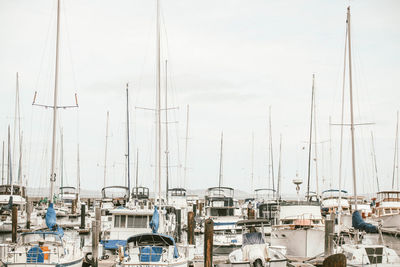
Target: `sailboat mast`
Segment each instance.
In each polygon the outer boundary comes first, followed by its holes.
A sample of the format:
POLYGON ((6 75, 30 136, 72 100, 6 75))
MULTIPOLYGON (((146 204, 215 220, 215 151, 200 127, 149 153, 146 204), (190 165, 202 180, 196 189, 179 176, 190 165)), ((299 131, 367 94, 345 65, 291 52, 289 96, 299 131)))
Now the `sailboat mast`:
MULTIPOLYGON (((15 103, 14 122, 13 141, 13 156, 12 160, 16 165, 17 149, 17 143, 16 145, 17 139, 19 139, 20 139, 20 112, 19 97, 19 74, 17 71, 16 76, 16 86, 15 103), (18 127, 18 132, 17 130, 18 127)), ((19 181, 19 176, 18 178, 18 183, 19 181)), ((19 141, 20 144, 20 140, 19 141)))
POLYGON ((106 129, 105 146, 104 164, 104 178, 103 187, 106 187, 106 183, 107 169, 107 161, 108 143, 108 139, 109 121, 109 111, 107 111, 106 120, 106 129))
POLYGON ((79 142, 77 145, 77 187, 78 203, 80 199, 80 188, 81 190, 80 185, 80 155, 79 142))
POLYGON ((11 185, 12 187, 12 176, 11 159, 11 149, 10 132, 10 126, 8 126, 8 154, 7 171, 7 184, 11 185))
POLYGON ((136 172, 135 183, 135 187, 138 187, 139 186, 138 181, 138 177, 139 161, 139 153, 137 148, 136 163, 136 172))
POLYGON ((55 168, 56 141, 57 118, 57 110, 58 92, 59 58, 59 48, 60 26, 60 0, 57 0, 57 24, 56 45, 56 49, 55 72, 54 90, 53 111, 53 121, 52 144, 51 165, 50 188, 50 193, 49 200, 51 204, 53 202, 54 188, 54 184, 56 179, 55 168))
POLYGON ((357 210, 358 209, 357 204, 357 195, 356 174, 355 149, 354 130, 355 130, 354 125, 353 99, 352 78, 352 72, 351 51, 351 40, 350 13, 350 7, 348 7, 347 18, 347 22, 348 42, 348 46, 349 54, 348 52, 349 72, 349 77, 350 99, 350 111, 351 127, 350 125, 351 130, 351 134, 352 156, 352 169, 353 181, 353 185, 355 204, 355 210, 357 210))
POLYGON ((129 114, 129 85, 127 82, 126 87, 126 106, 127 132, 127 177, 128 195, 128 200, 130 197, 130 189, 131 191, 130 184, 130 133, 129 114))
POLYGON ((168 103, 167 98, 168 100, 167 94, 168 96, 167 90, 168 86, 168 80, 167 78, 168 74, 167 69, 168 63, 166 59, 165 62, 165 139, 165 151, 166 171, 166 200, 168 204, 168 200, 169 180, 169 157, 168 138, 168 103))
POLYGON ((314 149, 315 159, 316 183, 316 190, 317 198, 319 195, 319 183, 318 164, 318 154, 317 135, 317 129, 316 104, 316 98, 315 93, 316 95, 315 88, 315 80, 313 75, 313 81, 314 95, 313 106, 314 124, 314 149))
POLYGON ((187 176, 187 156, 188 144, 189 122, 189 105, 187 105, 186 128, 185 148, 185 152, 184 167, 184 188, 186 188, 187 176))
MULTIPOLYGON (((397 111, 397 121, 396 126, 395 143, 394 159, 393 166, 393 170, 392 185, 392 189, 396 188, 395 187, 396 170, 397 172, 397 179, 398 177, 398 139, 399 121, 399 111, 397 111)), ((397 187, 399 186, 398 184, 397 187)))
POLYGON ((157 122, 156 129, 156 145, 157 149, 156 162, 156 181, 158 181, 158 186, 159 204, 161 208, 161 194, 162 190, 161 185, 161 111, 161 92, 160 65, 160 11, 159 0, 157 0, 156 3, 157 14, 156 31, 156 66, 157 64, 156 71, 156 124, 157 122))
POLYGON ((3 140, 2 147, 2 185, 6 184, 5 183, 4 168, 4 153, 5 143, 3 140))
POLYGON ((313 118, 314 99, 314 84, 315 74, 313 74, 312 79, 312 89, 311 108, 310 123, 309 136, 309 140, 308 167, 307 187, 307 198, 309 198, 310 194, 310 186, 311 168, 311 160, 312 136, 313 118))
POLYGON ((371 132, 372 149, 372 157, 374 166, 374 170, 376 178, 377 188, 378 192, 380 191, 379 184, 378 174, 376 158, 375 147, 374 142, 374 138, 372 130, 371 132))
POLYGON ((254 186, 254 132, 252 132, 252 139, 251 156, 251 191, 253 194, 254 186))
MULTIPOLYGON (((272 127, 271 110, 271 106, 269 106, 269 182, 273 181, 272 182, 272 189, 275 190, 275 184, 274 169, 273 150, 273 145, 272 131, 272 127)), ((269 184, 268 185, 269 187, 269 184)))
POLYGON ((278 173, 277 190, 277 200, 281 199, 280 198, 281 192, 281 164, 282 148, 282 134, 280 134, 280 139, 279 152, 279 156, 278 173))
POLYGON ((221 132, 221 136, 220 151, 220 158, 219 175, 219 189, 222 185, 223 173, 223 132, 221 132))

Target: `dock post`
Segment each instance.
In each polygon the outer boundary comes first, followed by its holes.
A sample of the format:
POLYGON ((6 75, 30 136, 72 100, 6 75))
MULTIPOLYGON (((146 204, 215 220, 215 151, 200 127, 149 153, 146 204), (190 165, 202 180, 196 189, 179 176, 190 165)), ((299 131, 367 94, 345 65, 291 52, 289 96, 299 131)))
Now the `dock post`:
POLYGON ((100 239, 101 229, 101 209, 100 207, 96 207, 95 210, 95 214, 97 230, 97 239, 98 237, 97 242, 98 240, 98 243, 101 238, 100 239))
POLYGON ((211 267, 213 266, 212 262, 214 260, 212 259, 213 255, 213 233, 214 223, 212 219, 208 219, 205 221, 204 240, 204 267, 211 267))
POLYGON ((17 239, 17 234, 18 218, 18 211, 16 206, 13 206, 12 209, 12 242, 15 243, 17 239))
POLYGON ((197 209, 198 205, 197 207, 198 204, 193 204, 192 209, 195 217, 197 214, 197 209))
POLYGON ((325 257, 327 257, 333 254, 333 237, 335 221, 330 219, 329 220, 325 220, 325 246, 324 253, 325 257))
POLYGON ((85 219, 86 213, 85 215, 86 211, 86 206, 85 204, 81 204, 81 208, 80 221, 81 219, 80 229, 85 229, 85 219))
POLYGON ((194 245, 194 233, 195 223, 194 216, 194 212, 190 211, 189 213, 188 211, 188 215, 187 232, 188 244, 190 245, 194 245))
POLYGON ((74 199, 72 202, 71 212, 72 214, 76 214, 77 203, 77 199, 74 199))
POLYGON ((31 215, 33 206, 31 201, 30 203, 29 200, 26 204, 26 215, 27 213, 26 229, 30 230, 28 229, 30 229, 31 221, 31 215))
POLYGON ((98 265, 98 235, 97 222, 96 220, 92 220, 92 252, 93 260, 92 265, 93 267, 97 267, 98 265))
POLYGON ((176 211, 176 215, 177 231, 177 238, 176 242, 180 242, 181 240, 181 211, 182 211, 181 209, 177 209, 176 211))

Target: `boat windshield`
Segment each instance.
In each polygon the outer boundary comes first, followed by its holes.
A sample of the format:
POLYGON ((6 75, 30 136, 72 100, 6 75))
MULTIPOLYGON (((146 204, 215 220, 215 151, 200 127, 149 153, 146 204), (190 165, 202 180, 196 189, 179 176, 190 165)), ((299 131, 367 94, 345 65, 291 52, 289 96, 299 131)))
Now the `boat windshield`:
POLYGON ((247 233, 243 234, 242 244, 243 246, 248 245, 261 244, 265 244, 265 239, 264 241, 263 234, 260 232, 255 232, 251 233, 247 233))
POLYGON ((56 244, 60 244, 61 246, 62 242, 60 237, 57 233, 49 232, 34 232, 30 233, 26 233, 22 234, 19 240, 19 245, 27 244, 31 245, 35 244, 39 244, 39 242, 49 243, 56 244))

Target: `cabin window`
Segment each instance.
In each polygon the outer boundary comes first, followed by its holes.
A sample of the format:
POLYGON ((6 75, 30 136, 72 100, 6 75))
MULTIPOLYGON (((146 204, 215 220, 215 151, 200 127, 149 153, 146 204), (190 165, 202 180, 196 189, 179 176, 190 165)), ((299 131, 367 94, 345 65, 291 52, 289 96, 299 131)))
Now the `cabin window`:
POLYGON ((127 227, 130 228, 147 228, 147 216, 143 215, 133 216, 134 215, 129 215, 127 221, 127 227))
POLYGON ((114 227, 117 228, 125 228, 126 226, 126 216, 124 215, 115 215, 114 218, 114 227))
POLYGON ((390 214, 391 212, 390 208, 388 209, 389 208, 385 209, 385 214, 390 214))

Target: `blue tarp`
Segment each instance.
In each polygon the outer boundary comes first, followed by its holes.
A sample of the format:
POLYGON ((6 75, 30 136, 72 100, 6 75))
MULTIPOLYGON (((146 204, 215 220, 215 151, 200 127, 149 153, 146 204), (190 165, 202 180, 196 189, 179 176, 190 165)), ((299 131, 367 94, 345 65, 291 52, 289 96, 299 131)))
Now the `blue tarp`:
POLYGON ((140 234, 132 236, 128 238, 127 243, 131 243, 131 241, 134 245, 139 247, 144 245, 148 247, 150 243, 155 245, 152 247, 157 247, 161 246, 158 244, 164 244, 164 246, 174 246, 174 258, 178 258, 179 256, 178 249, 177 249, 175 241, 173 237, 167 235, 155 233, 148 233, 144 234, 140 234))
POLYGON ((142 247, 140 253, 140 261, 143 262, 159 262, 161 258, 163 248, 161 247, 153 246, 155 247, 149 246, 145 246, 147 247, 142 247))
POLYGON ((159 226, 159 214, 157 208, 157 206, 155 206, 153 214, 152 219, 149 224, 150 228, 151 228, 153 233, 157 233, 159 226))
POLYGON ((64 233, 61 227, 58 226, 56 222, 56 213, 53 207, 53 203, 49 203, 49 206, 46 213, 46 219, 45 217, 47 227, 52 231, 56 231, 61 238, 64 234, 64 233))
POLYGON ((371 224, 364 222, 361 215, 360 215, 359 211, 354 211, 352 215, 352 226, 357 229, 359 230, 363 230, 368 233, 378 233, 378 231, 377 227, 371 224))
POLYGON ((46 213, 46 219, 45 217, 47 227, 51 230, 53 230, 53 229, 56 224, 56 213, 53 207, 53 203, 49 203, 49 206, 46 213))
POLYGON ((27 257, 26 259, 27 263, 43 263, 44 261, 44 255, 43 251, 40 247, 36 246, 34 246, 28 250, 27 257))
POLYGON ((126 240, 101 240, 100 242, 104 247, 104 249, 109 250, 117 250, 119 246, 123 246, 125 249, 127 242, 126 240))

